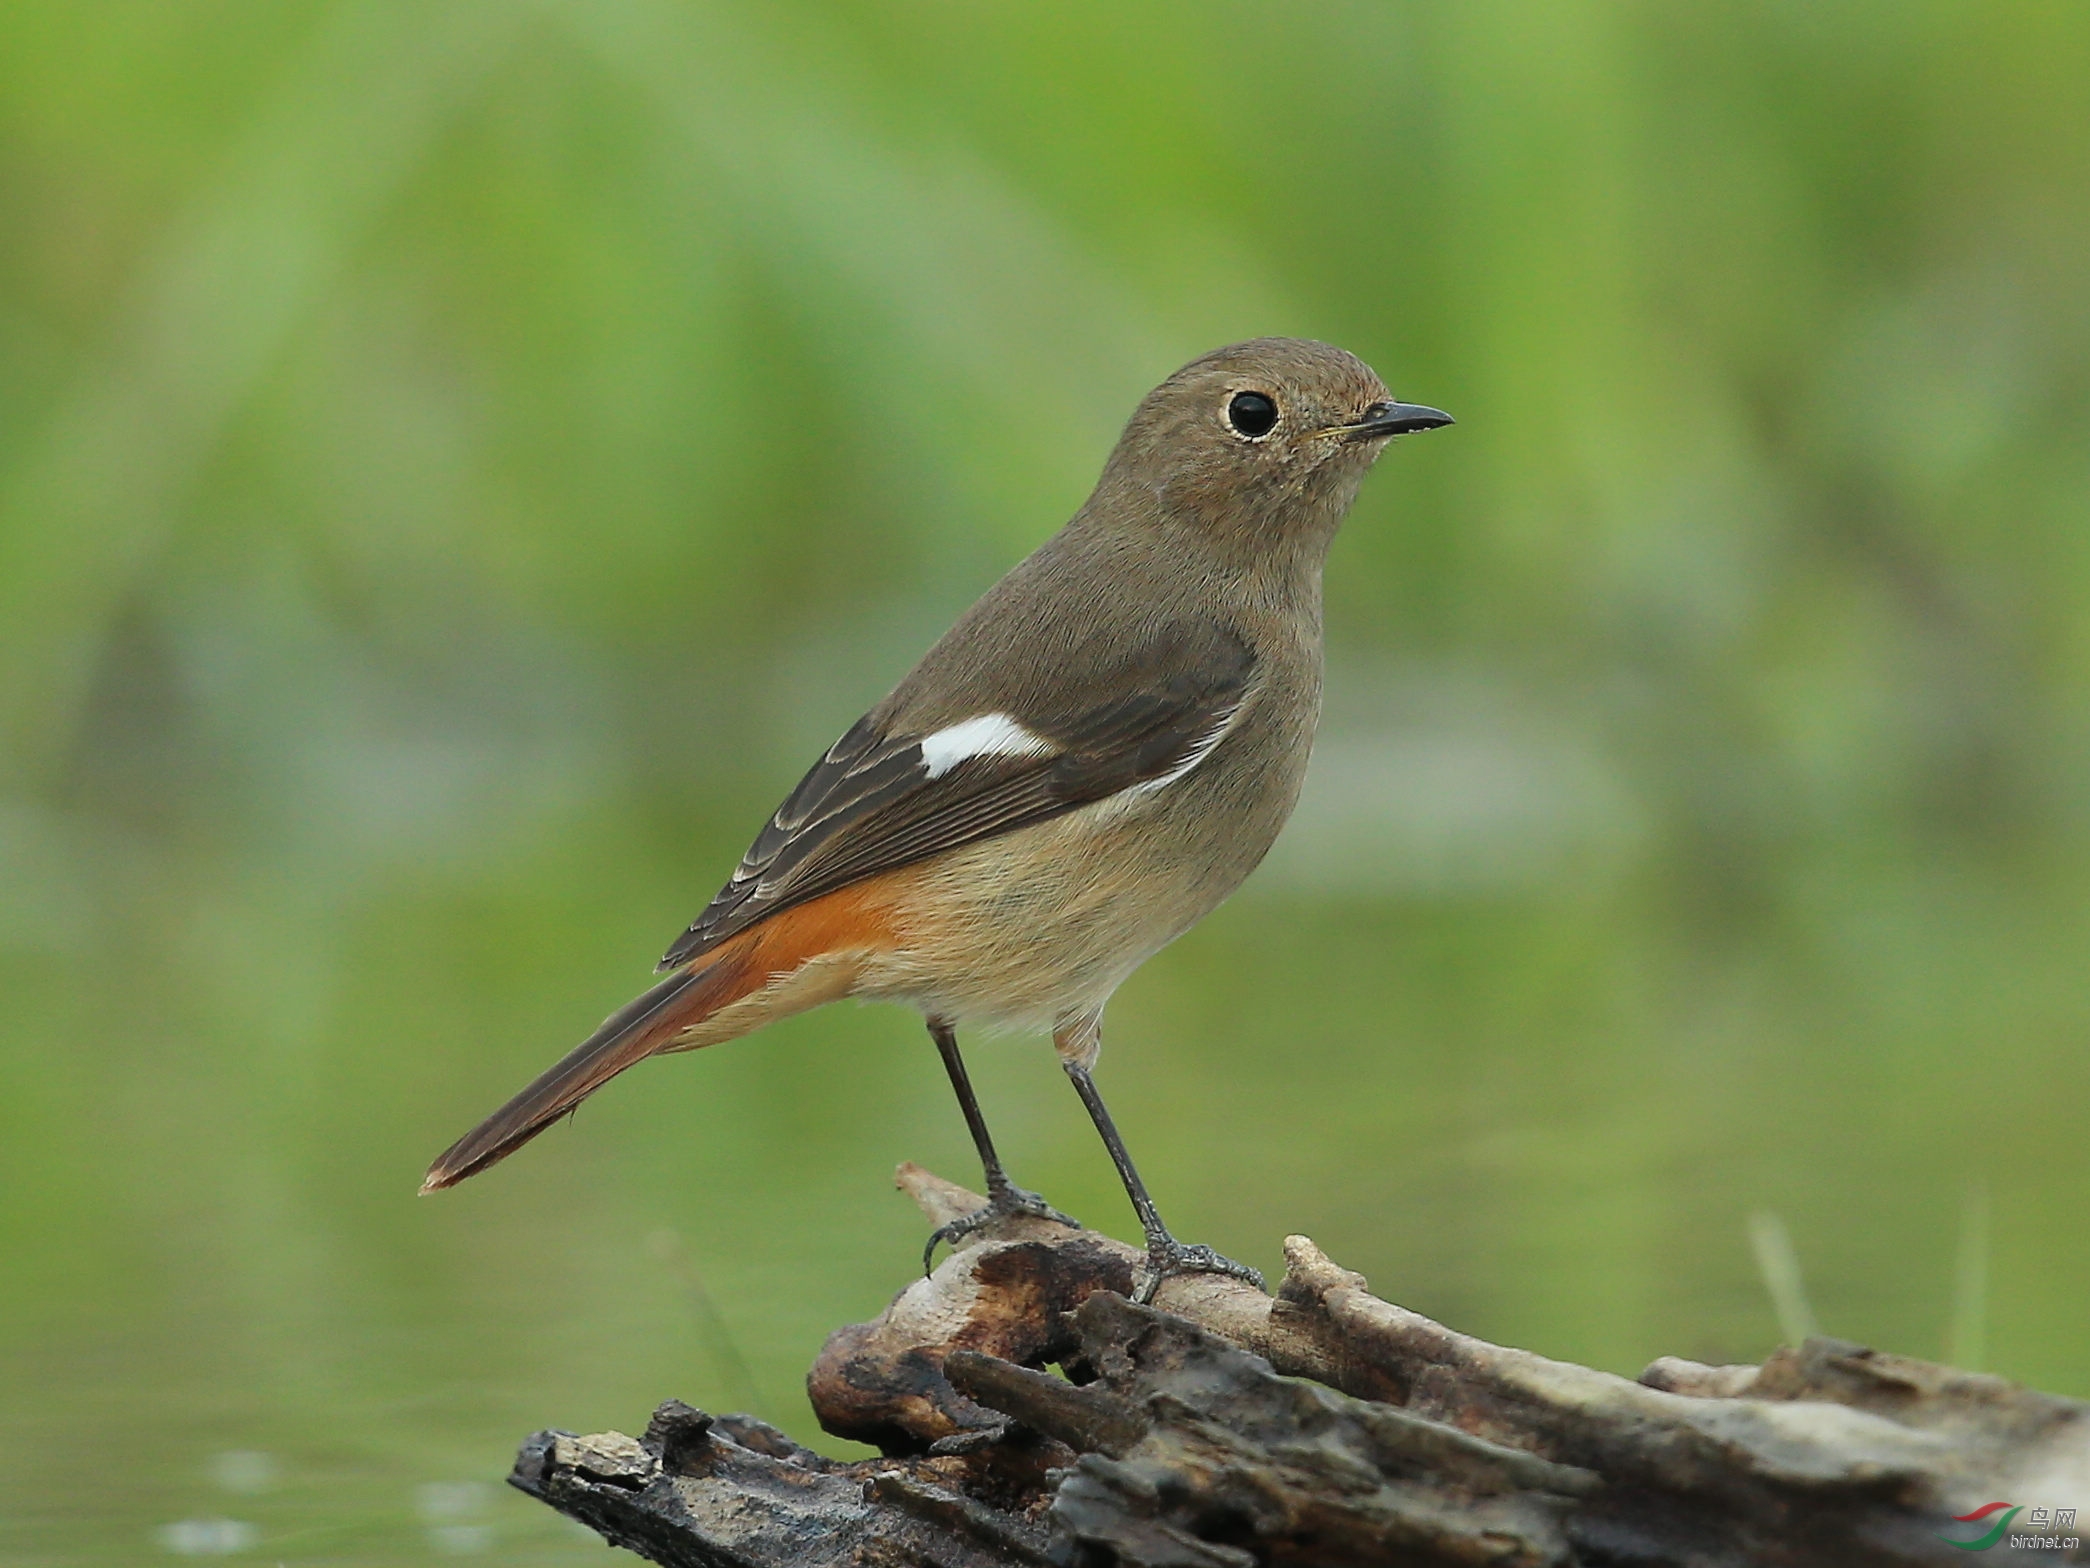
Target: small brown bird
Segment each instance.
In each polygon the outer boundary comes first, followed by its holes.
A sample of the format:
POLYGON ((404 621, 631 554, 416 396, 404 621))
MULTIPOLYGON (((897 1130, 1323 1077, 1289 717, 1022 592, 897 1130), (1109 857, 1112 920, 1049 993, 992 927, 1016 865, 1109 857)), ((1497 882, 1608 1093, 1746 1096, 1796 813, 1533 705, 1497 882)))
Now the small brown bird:
POLYGON ((436 1160, 421 1190, 446 1188, 503 1158, 619 1073, 650 1055, 706 1047, 842 996, 903 1001, 923 1011, 983 1164, 990 1204, 932 1234, 924 1258, 1003 1212, 1056 1213, 1005 1175, 958 1052, 957 1027, 977 1023, 1050 1028, 1062 1064, 1106 1145, 1145 1230, 1150 1265, 1144 1295, 1169 1274, 1206 1270, 1260 1277, 1209 1248, 1176 1242, 1154 1207, 1093 1081, 1106 1001, 1137 966, 1216 907, 1260 861, 1296 804, 1321 703, 1323 561, 1367 471, 1391 437, 1453 423, 1442 411, 1395 401, 1375 374, 1352 354, 1318 342, 1270 337, 1220 349, 1188 364, 1143 399, 1075 518, 981 597, 899 685, 814 763, 701 916, 665 953, 668 975, 436 1160))

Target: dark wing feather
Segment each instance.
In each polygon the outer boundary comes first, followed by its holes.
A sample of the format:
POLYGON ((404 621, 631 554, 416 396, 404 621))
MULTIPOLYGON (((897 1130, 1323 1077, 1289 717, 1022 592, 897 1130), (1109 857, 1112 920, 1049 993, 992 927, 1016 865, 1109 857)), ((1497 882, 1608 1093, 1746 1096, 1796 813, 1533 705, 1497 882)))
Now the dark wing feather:
POLYGON ((1122 679, 1091 683, 1112 695, 1084 705, 1078 696, 1049 715, 999 708, 1056 748, 1050 756, 973 756, 931 779, 922 755, 923 733, 883 733, 877 711, 861 720, 816 762, 759 835, 710 906, 668 950, 660 967, 673 968, 764 918, 873 875, 1052 817, 1131 788, 1165 779, 1212 744, 1238 709, 1254 674, 1254 654, 1240 639, 1215 627, 1190 640, 1180 628, 1115 671, 1122 679))

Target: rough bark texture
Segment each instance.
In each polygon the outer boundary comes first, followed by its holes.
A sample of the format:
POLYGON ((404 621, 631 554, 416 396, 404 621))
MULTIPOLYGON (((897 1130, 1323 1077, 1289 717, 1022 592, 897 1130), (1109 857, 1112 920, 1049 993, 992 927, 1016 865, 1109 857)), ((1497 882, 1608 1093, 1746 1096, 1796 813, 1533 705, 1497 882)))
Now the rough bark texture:
MULTIPOLYGON (((1753 1366, 1713 1367, 1664 1358, 1634 1381, 1472 1339, 1377 1298, 1302 1236, 1286 1240, 1287 1274, 1274 1298, 1228 1277, 1168 1280, 1151 1308, 1127 1301, 1143 1254, 1109 1238, 1028 1216, 975 1236, 871 1323, 837 1329, 808 1376, 812 1404, 827 1431, 875 1444, 885 1457, 845 1463, 820 1457, 762 1423, 664 1403, 642 1437, 541 1432, 523 1447, 511 1482, 629 1549, 670 1568, 1053 1564, 1172 1568, 1299 1564, 1842 1568, 1957 1563, 2005 1514, 1954 1522, 1994 1501, 2021 1508, 1996 1544, 2011 1564, 2087 1562, 2084 1526, 2032 1532, 2031 1508, 2090 1510, 2090 1406, 1990 1378, 1819 1338, 1753 1366)), ((979 1196, 906 1165, 898 1181, 935 1224, 980 1206, 979 1196)))

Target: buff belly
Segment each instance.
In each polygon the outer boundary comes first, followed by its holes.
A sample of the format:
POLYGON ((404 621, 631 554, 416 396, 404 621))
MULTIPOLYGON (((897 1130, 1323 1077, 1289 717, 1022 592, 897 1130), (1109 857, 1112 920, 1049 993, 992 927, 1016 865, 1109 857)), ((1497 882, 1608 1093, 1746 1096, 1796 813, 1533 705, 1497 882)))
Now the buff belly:
POLYGON ((1009 835, 971 845, 895 877, 889 911, 891 946, 865 955, 851 990, 855 996, 905 1002, 955 1023, 1031 1029, 1096 1012, 1133 970, 1213 909, 1253 867, 1268 842, 1231 845, 1232 854, 1211 857, 1169 835, 1155 836, 1139 813, 1115 809, 1107 802, 1009 835), (1167 841, 1180 844, 1176 855, 1157 851, 1167 841))

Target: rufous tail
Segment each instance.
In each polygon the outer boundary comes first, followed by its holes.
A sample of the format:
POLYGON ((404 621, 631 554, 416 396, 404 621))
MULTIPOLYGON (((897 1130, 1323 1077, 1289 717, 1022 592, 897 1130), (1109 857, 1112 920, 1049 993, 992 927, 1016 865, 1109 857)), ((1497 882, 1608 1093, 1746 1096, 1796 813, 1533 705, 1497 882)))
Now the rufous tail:
POLYGON ((622 1071, 669 1044, 678 1035, 749 991, 747 965, 723 950, 709 962, 670 975, 605 1020, 594 1033, 436 1159, 420 1187, 423 1195, 451 1186, 505 1158, 622 1071))

